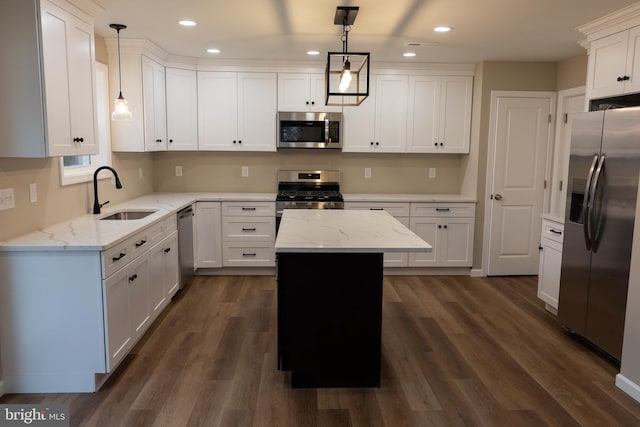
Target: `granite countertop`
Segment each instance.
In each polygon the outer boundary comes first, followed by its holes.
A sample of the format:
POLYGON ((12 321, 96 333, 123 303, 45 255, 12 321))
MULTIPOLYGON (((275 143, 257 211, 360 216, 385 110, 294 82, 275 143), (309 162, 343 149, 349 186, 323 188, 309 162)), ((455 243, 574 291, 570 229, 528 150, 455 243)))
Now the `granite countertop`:
MULTIPOLYGON (((186 192, 184 193, 153 193, 118 204, 104 207, 100 215, 87 214, 28 233, 9 240, 0 242, 0 251, 21 251, 56 250, 64 251, 105 250, 136 233, 145 227, 161 221, 184 207, 198 201, 224 201, 275 202, 276 193, 220 193, 186 192), (119 221, 100 220, 100 218, 120 210, 150 210, 155 211, 147 217, 135 220, 119 221)), ((344 201, 395 202, 477 202, 473 198, 457 195, 386 194, 343 194, 344 201)), ((398 251, 407 252, 411 248, 397 249, 388 246, 385 251, 398 251)))
POLYGON ((4 242, 0 242, 0 251, 36 251, 40 250, 53 251, 64 251, 105 250, 136 233, 147 226, 163 220, 171 215, 175 215, 177 211, 197 201, 262 201, 275 202, 276 193, 153 193, 115 205, 103 208, 101 214, 87 214, 56 224, 35 231, 4 242), (119 221, 99 220, 111 213, 122 210, 149 210, 156 211, 143 219, 119 221))
POLYGON ((295 252, 302 253, 339 252, 350 253, 409 252, 430 252, 432 247, 388 213, 384 211, 350 210, 316 210, 295 209, 284 211, 275 245, 276 253, 295 252))

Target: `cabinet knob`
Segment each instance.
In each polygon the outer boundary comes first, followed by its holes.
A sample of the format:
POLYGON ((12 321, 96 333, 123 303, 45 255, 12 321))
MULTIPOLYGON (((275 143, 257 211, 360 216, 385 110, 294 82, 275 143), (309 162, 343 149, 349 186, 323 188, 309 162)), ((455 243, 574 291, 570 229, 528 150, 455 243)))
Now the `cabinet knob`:
POLYGON ((306 101, 306 105, 309 105, 309 101, 306 101))
POLYGON ((447 225, 442 226, 446 229, 448 228, 447 225))
POLYGON ((315 101, 312 101, 311 104, 314 105, 315 105, 315 101))
POLYGON ((238 144, 242 144, 242 140, 238 140, 238 144))
POLYGON ((374 144, 373 140, 372 142, 371 140, 370 145, 373 146, 374 144))
POLYGON ((130 276, 129 275, 128 281, 131 282, 136 280, 138 276, 136 275, 138 274, 134 274, 130 276))
POLYGON ((434 145, 436 148, 438 146, 438 142, 435 142, 434 145))
POLYGON ((73 142, 81 143, 84 142, 84 138, 82 137, 75 137, 74 139, 73 137, 73 142))
POLYGON ((442 227, 442 225, 438 225, 438 228, 441 229, 442 227))
POLYGON ((173 139, 171 139, 170 138, 169 143, 173 143, 173 139))
POLYGON ((378 142, 376 142, 375 145, 378 146, 381 144, 378 142))
POLYGON ((169 253, 171 250, 170 246, 169 248, 165 248, 164 251, 164 253, 169 253))
POLYGON ((238 142, 235 140, 233 140, 233 144, 236 144, 238 142))
POLYGON ((163 141, 160 139, 156 139, 157 144, 158 143, 161 143, 163 141))
POLYGON ((444 144, 441 142, 438 144, 442 147, 444 144))

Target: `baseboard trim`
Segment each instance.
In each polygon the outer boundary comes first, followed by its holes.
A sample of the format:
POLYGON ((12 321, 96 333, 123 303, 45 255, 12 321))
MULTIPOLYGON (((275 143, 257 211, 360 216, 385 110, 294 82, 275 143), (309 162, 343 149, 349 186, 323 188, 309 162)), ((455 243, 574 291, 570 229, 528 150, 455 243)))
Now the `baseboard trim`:
POLYGON ((627 394, 635 400, 640 402, 640 385, 636 384, 621 374, 617 374, 615 382, 616 386, 627 394))
POLYGON ((486 277, 485 273, 484 273, 483 269, 471 269, 470 274, 471 277, 486 277))

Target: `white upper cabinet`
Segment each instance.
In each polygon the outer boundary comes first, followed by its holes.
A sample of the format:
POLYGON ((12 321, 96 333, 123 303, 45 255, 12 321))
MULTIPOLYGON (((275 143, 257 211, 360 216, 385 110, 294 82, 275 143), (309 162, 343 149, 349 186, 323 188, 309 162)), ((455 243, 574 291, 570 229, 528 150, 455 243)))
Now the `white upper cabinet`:
POLYGON ((324 74, 292 73, 278 73, 278 111, 305 112, 339 112, 343 110, 341 106, 325 106, 325 78, 324 74))
POLYGON ((181 150, 185 151, 198 149, 197 92, 197 80, 195 71, 167 67, 165 71, 166 81, 166 101, 168 150, 181 150))
POLYGON ((472 77, 446 76, 411 76, 409 80, 409 90, 407 140, 406 152, 441 153, 469 153, 471 117, 472 87, 473 81, 472 77))
POLYGON ((16 0, 5 0, 2 5, 5 11, 0 18, 0 44, 3 54, 3 64, 0 73, 0 89, 5 100, 10 100, 11 108, 3 109, 0 114, 0 157, 37 157, 97 154, 98 150, 96 128, 94 26, 93 18, 65 2, 16 0))
POLYGON ((198 128, 199 150, 233 151, 237 150, 252 151, 276 151, 277 78, 275 73, 204 72, 197 72, 198 86, 198 128))
POLYGON ((378 152, 383 153, 404 152, 406 143, 406 111, 408 87, 408 76, 400 75, 380 75, 370 77, 375 89, 371 91, 369 96, 359 107, 344 107, 344 134, 343 152, 378 152))
POLYGON ((635 4, 587 24, 577 29, 587 36, 588 58, 586 93, 587 100, 622 95, 640 91, 640 18, 638 14, 640 10, 640 4, 635 4))
POLYGON ((145 151, 165 151, 167 148, 167 144, 165 80, 165 70, 164 66, 143 55, 142 57, 142 70, 143 102, 145 142, 145 151))

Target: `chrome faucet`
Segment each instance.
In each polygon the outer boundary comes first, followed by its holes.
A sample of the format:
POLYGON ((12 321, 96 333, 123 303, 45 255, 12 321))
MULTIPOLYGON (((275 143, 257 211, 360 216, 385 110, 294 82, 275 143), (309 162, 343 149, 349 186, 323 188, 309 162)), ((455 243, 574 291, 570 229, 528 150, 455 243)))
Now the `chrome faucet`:
POLYGON ((120 181, 116 171, 112 168, 108 166, 101 166, 96 169, 94 173, 93 181, 94 195, 94 199, 93 214, 101 214, 101 207, 110 202, 109 201, 103 202, 105 203, 100 204, 98 200, 98 195, 97 176, 100 171, 104 169, 110 170, 113 174, 115 178, 115 185, 117 189, 121 189, 122 185, 120 181))

